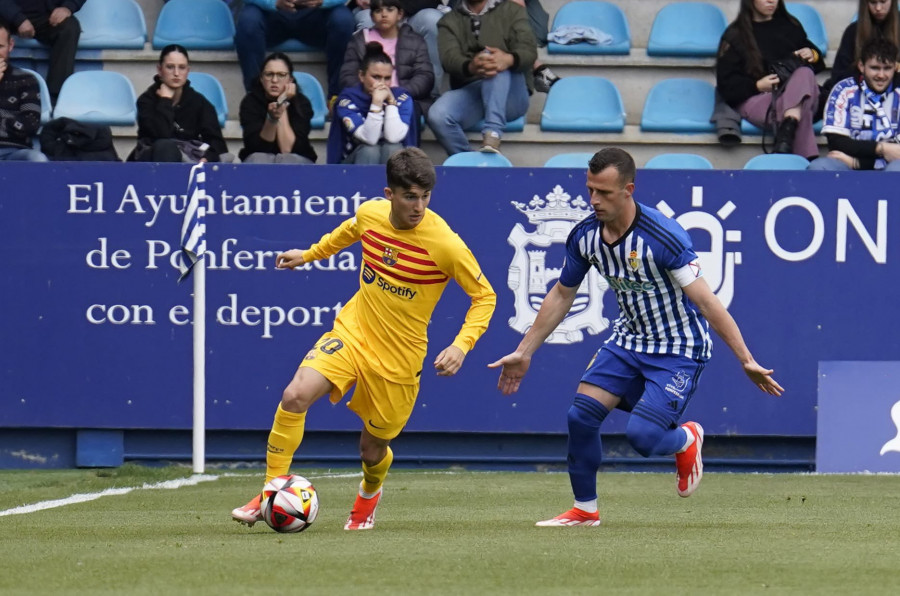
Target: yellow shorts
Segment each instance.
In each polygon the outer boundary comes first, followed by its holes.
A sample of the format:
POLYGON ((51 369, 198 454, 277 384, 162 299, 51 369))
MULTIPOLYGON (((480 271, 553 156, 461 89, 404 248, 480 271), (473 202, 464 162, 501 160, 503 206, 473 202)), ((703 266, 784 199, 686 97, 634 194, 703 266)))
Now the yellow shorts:
POLYGON ((356 388, 347 406, 360 417, 369 433, 381 439, 388 440, 395 438, 404 428, 413 410, 419 389, 419 383, 409 384, 394 383, 386 380, 370 368, 359 354, 332 331, 323 335, 305 357, 299 367, 308 367, 317 371, 327 378, 334 386, 328 399, 336 405, 355 384, 356 388))

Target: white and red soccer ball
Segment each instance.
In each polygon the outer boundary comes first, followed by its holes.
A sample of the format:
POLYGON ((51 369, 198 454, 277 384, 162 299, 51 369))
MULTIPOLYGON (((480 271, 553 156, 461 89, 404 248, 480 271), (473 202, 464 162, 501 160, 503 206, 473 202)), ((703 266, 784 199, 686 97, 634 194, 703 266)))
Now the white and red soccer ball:
POLYGON ((307 529, 316 519, 319 507, 318 494, 312 484, 304 477, 297 475, 283 475, 275 478, 266 484, 263 490, 260 508, 263 519, 274 531, 282 533, 296 533, 307 529))

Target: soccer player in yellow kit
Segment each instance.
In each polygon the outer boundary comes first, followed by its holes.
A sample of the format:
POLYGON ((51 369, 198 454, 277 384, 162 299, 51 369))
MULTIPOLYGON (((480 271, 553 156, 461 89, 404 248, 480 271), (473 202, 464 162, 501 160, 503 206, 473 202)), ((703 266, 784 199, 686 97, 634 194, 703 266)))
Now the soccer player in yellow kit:
MULTIPOLYGON (((277 268, 289 269, 330 256, 360 240, 363 248, 360 289, 339 313, 332 330, 324 334, 305 357, 282 396, 268 440, 266 481, 288 473, 294 454, 303 437, 306 412, 316 400, 327 393, 335 404, 356 384, 349 406, 363 421, 360 443, 363 478, 345 530, 372 530, 375 510, 382 493, 382 486, 393 458, 389 442, 402 431, 414 407, 427 346, 427 327, 431 314, 451 277, 471 297, 471 305, 455 341, 438 354, 433 364, 439 376, 452 376, 460 369, 467 353, 485 331, 496 304, 496 295, 467 246, 442 218, 428 208, 436 178, 434 167, 424 152, 417 148, 405 148, 392 155, 387 164, 386 200, 364 202, 353 216, 306 251, 293 249, 276 256, 277 268)), ((260 495, 231 512, 233 519, 251 526, 260 519, 260 495)))

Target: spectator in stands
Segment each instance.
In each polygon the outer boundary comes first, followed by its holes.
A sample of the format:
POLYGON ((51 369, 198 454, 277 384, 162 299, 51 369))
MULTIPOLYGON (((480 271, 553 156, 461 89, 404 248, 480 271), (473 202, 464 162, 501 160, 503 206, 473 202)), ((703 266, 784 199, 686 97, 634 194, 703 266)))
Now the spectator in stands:
POLYGON ((267 47, 275 46, 289 39, 295 39, 312 46, 323 47, 326 54, 329 98, 334 98, 341 89, 339 75, 347 44, 354 31, 354 17, 344 0, 244 0, 244 4, 237 17, 235 43, 242 72, 245 89, 249 92, 260 73, 267 47))
POLYGON ((401 22, 404 15, 401 0, 371 0, 371 13, 374 18, 374 27, 357 31, 348 44, 341 72, 341 86, 345 88, 355 86, 359 81, 360 65, 365 54, 367 43, 373 41, 379 42, 394 65, 391 86, 404 88, 415 101, 416 111, 416 118, 425 115, 433 100, 434 74, 424 39, 407 24, 401 22))
POLYGON ((240 105, 239 115, 243 134, 244 147, 238 156, 245 163, 283 163, 306 164, 316 163, 317 155, 309 140, 313 108, 308 98, 303 95, 293 77, 293 66, 288 56, 280 52, 271 54, 264 61, 261 74, 250 91, 243 99, 240 105))
MULTIPOLYGON (((434 75, 434 85, 432 91, 432 96, 437 97, 440 93, 444 73, 440 60, 437 38, 437 24, 447 8, 441 0, 399 0, 407 24, 417 33, 424 38, 434 75)), ((357 30, 370 29, 375 26, 371 16, 372 4, 369 0, 354 0, 357 7, 354 11, 357 30)))
POLYGON ((863 45, 872 38, 882 38, 890 41, 900 48, 900 14, 898 10, 897 0, 858 0, 858 18, 847 26, 842 36, 828 80, 823 86, 827 95, 837 83, 849 77, 858 76, 860 72, 857 67, 859 63, 863 45))
POLYGON ((0 160, 39 161, 49 161, 44 154, 32 148, 32 139, 40 128, 41 106, 39 83, 34 76, 12 66, 9 62, 9 55, 14 46, 11 30, 11 26, 0 20, 0 160))
POLYGON ((441 19, 438 26, 439 47, 444 68, 450 76, 451 90, 441 95, 428 112, 428 122, 439 142, 450 155, 470 150, 465 130, 483 119, 482 151, 499 152, 502 134, 507 122, 525 115, 533 88, 532 67, 537 57, 537 46, 524 8, 515 2, 503 0, 461 0, 458 6, 441 19))
POLYGON ((359 70, 357 84, 341 91, 334 109, 334 115, 329 133, 327 162, 331 164, 385 164, 390 156, 402 147, 416 146, 417 139, 413 100, 404 88, 390 86, 393 70, 392 62, 378 42, 369 42, 359 70))
POLYGON ((857 67, 862 73, 861 78, 850 76, 837 83, 830 94, 825 109, 823 132, 827 139, 830 150, 826 156, 815 160, 809 166, 810 170, 846 171, 851 170, 874 170, 900 171, 900 90, 896 76, 897 70, 898 47, 886 38, 871 38, 863 47, 857 67))
POLYGON ((0 0, 0 18, 15 27, 14 33, 23 38, 34 38, 50 47, 49 65, 46 80, 51 99, 55 103, 63 83, 74 70, 75 54, 81 31, 80 24, 72 15, 82 7, 86 0, 0 0))
POLYGON ((814 75, 825 68, 823 54, 809 39, 800 22, 788 13, 782 0, 741 0, 738 17, 724 32, 720 45, 716 64, 717 88, 723 99, 746 119, 762 128, 770 122, 769 114, 771 109, 777 128, 774 151, 778 153, 794 153, 809 158, 817 157, 818 153, 813 126, 813 119, 818 107, 819 89, 814 75), (791 67, 795 69, 782 80, 775 74, 776 70, 786 73, 791 67))
POLYGON ((129 156, 128 161, 172 162, 233 161, 233 157, 228 152, 214 106, 201 94, 192 88, 188 79, 190 69, 187 49, 177 44, 171 44, 162 49, 154 82, 137 100, 138 144, 129 156))

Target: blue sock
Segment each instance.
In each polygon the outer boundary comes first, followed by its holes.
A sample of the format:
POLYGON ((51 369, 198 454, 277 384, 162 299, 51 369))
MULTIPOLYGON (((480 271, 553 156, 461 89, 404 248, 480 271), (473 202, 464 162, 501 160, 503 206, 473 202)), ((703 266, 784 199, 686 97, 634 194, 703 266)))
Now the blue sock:
POLYGON ((599 429, 609 410, 594 399, 582 394, 576 394, 574 402, 568 411, 568 471, 575 501, 590 501, 597 498, 596 485, 596 475, 602 459, 601 439, 599 429))
POLYGON ((662 426, 662 422, 651 421, 632 412, 626 427, 626 435, 630 443, 639 454, 645 457, 657 455, 671 455, 681 449, 687 439, 687 434, 680 426, 673 429, 662 426))

